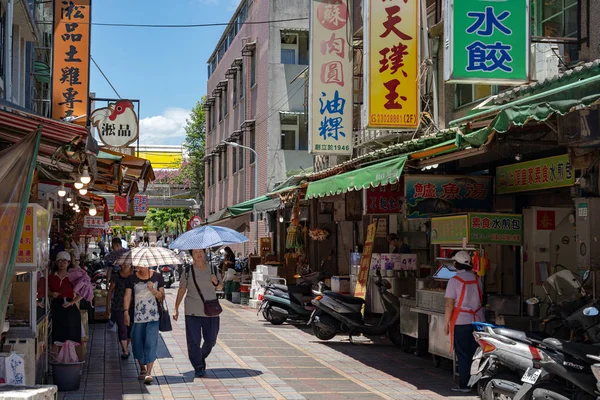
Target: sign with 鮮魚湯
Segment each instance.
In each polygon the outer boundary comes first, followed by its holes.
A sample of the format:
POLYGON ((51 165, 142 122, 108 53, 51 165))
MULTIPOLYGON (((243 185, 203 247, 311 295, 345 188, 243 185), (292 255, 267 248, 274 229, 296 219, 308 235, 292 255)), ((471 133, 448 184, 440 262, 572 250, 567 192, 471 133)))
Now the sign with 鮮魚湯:
POLYGON ((421 100, 419 94, 419 56, 420 36, 419 26, 420 4, 418 0, 364 0, 364 14, 365 56, 364 63, 365 75, 364 96, 366 111, 364 125, 370 128, 413 129, 418 127, 421 100))
POLYGON ((309 97, 309 115, 311 116, 309 126, 309 148, 311 154, 327 154, 352 155, 353 133, 353 51, 352 44, 347 42, 351 31, 351 14, 346 1, 340 0, 311 0, 310 36, 309 97))
POLYGON ((568 154, 503 166, 496 168, 496 194, 506 194, 537 190, 551 189, 555 188, 572 186, 575 182, 573 167, 568 154))
POLYGON ((87 125, 89 82, 90 41, 91 13, 91 0, 54 0, 54 17, 52 83, 52 119, 71 121, 78 124, 87 125))
POLYGON ((521 245, 523 238, 523 219, 521 214, 502 214, 480 213, 469 213, 469 226, 468 231, 469 238, 468 243, 473 244, 490 244, 513 245, 521 245))
POLYGON ((447 0, 444 15, 445 44, 444 63, 445 81, 450 82, 460 82, 480 84, 519 84, 529 81, 529 57, 530 49, 529 0, 479 0, 475 1, 455 0, 447 0))
POLYGON ((462 245, 468 236, 467 221, 467 215, 460 215, 456 216, 431 218, 431 244, 454 245, 462 245))

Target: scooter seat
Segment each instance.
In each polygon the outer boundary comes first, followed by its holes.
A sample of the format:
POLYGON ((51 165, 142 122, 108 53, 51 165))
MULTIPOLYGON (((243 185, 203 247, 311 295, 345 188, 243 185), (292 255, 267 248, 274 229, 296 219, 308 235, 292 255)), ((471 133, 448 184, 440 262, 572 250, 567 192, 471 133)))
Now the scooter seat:
POLYGON ((288 292, 288 287, 287 285, 279 284, 270 284, 269 286, 275 289, 276 289, 280 290, 284 292, 288 292))
POLYGON ((494 332, 499 335, 505 336, 512 339, 524 342, 537 341, 541 341, 545 339, 547 335, 541 332, 528 332, 522 331, 506 328, 493 328, 494 332))
POLYGON ((356 305, 365 303, 365 300, 361 298, 344 295, 335 292, 329 291, 325 291, 324 294, 325 295, 345 303, 350 304, 356 304, 356 305))
POLYGON ((569 341, 565 341, 554 338, 548 338, 543 340, 543 343, 550 347, 570 355, 576 358, 583 359, 581 360, 595 361, 595 360, 588 358, 587 355, 600 355, 600 346, 596 345, 584 344, 580 343, 576 343, 569 341))

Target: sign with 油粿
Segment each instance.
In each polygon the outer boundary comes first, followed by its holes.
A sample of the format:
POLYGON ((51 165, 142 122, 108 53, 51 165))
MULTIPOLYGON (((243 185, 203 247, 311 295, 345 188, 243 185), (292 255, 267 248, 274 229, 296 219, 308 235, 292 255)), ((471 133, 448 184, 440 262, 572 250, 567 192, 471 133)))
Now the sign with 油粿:
POLYGON ((384 2, 380 0, 365 0, 364 4, 365 36, 366 56, 364 60, 365 73, 367 77, 364 87, 364 98, 367 111, 365 125, 371 128, 412 129, 418 127, 420 110, 419 83, 419 14, 420 6, 418 0, 392 0, 384 2))
POLYGON ((352 155, 353 131, 353 50, 351 45, 348 41, 348 34, 351 22, 350 10, 347 6, 347 2, 340 0, 311 0, 310 36, 309 97, 309 113, 312 117, 309 126, 309 146, 311 154, 329 154, 352 155))
POLYGON ((498 167, 496 170, 496 194, 505 194, 570 186, 574 185, 575 180, 573 168, 568 154, 530 161, 498 167))
POLYGON ((521 214, 501 214, 479 213, 469 213, 468 243, 473 244, 491 244, 514 245, 521 245, 523 238, 523 223, 521 214))
POLYGON ((529 23, 529 0, 481 0, 475 1, 447 0, 444 18, 445 53, 444 58, 445 80, 451 82, 515 84, 527 82, 529 77, 529 58, 530 46, 529 23))
POLYGON ((432 216, 452 214, 473 211, 479 211, 484 212, 489 211, 492 203, 492 189, 491 178, 486 176, 476 176, 472 175, 466 176, 432 175, 405 175, 406 213, 406 218, 428 218, 432 216))
POLYGON ((90 118, 92 125, 97 128, 99 137, 106 146, 120 148, 127 146, 138 138, 139 128, 139 121, 132 102, 128 100, 119 100, 114 103, 110 103, 107 107, 97 109, 92 113, 90 118))
POLYGON ((54 14, 52 94, 52 119, 71 121, 87 126, 89 79, 91 0, 54 0, 54 14))
POLYGON ((457 216, 431 218, 431 244, 454 245, 462 245, 464 240, 468 237, 467 220, 467 215, 461 215, 457 216))

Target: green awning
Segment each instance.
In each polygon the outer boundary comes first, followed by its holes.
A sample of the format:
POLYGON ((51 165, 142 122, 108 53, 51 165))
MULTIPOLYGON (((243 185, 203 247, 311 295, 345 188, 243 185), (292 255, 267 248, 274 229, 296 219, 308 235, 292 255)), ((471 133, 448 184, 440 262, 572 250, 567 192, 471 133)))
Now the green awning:
POLYGON ((291 186, 286 186, 273 191, 269 193, 268 192, 268 196, 271 196, 285 192, 287 192, 298 188, 298 186, 296 185, 289 185, 291 186))
POLYGON ((254 211, 254 205, 260 203, 270 200, 270 197, 264 195, 238 204, 237 204, 228 208, 229 213, 234 217, 250 212, 254 211))
POLYGON ((407 157, 402 156, 362 168, 326 178, 318 181, 310 182, 307 189, 306 197, 309 199, 335 195, 348 192, 349 191, 365 189, 378 186, 397 183, 402 173, 407 157))
POLYGON ((101 150, 100 150, 97 156, 97 158, 101 159, 112 160, 120 161, 124 157, 105 152, 101 150))

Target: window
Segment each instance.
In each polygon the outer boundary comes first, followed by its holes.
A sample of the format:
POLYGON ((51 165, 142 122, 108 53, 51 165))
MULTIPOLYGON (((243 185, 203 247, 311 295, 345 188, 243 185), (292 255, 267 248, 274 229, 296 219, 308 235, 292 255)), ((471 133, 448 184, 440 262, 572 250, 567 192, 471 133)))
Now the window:
POLYGON ((513 88, 510 86, 504 86, 488 85, 478 84, 474 85, 468 84, 455 84, 455 108, 461 107, 465 105, 479 101, 492 95, 495 95, 507 89, 513 88))
POLYGON ((223 173, 223 169, 222 164, 223 156, 221 152, 218 157, 219 157, 218 175, 218 179, 220 182, 223 178, 222 173, 223 173))
MULTIPOLYGON (((249 147, 254 150, 255 150, 256 146, 255 128, 253 127, 250 132, 250 143, 249 147)), ((254 152, 250 152, 250 164, 253 164, 255 160, 255 156, 254 152)))
MULTIPOLYGON (((579 31, 577 10, 578 8, 578 0, 537 0, 535 10, 537 10, 536 15, 536 35, 546 37, 557 37, 578 38, 579 31)), ((579 57, 579 44, 564 44, 564 63, 569 64, 578 61, 579 57)))
POLYGON ((227 87, 224 87, 221 94, 221 98, 223 102, 223 116, 226 116, 228 113, 228 94, 227 87))
POLYGON ((237 95, 238 89, 238 84, 237 80, 239 79, 238 75, 240 74, 236 73, 233 80, 232 85, 233 107, 235 107, 237 105, 238 101, 238 93, 237 95))
POLYGON ((215 183, 215 162, 214 158, 211 158, 210 163, 209 185, 210 186, 214 185, 215 183))
POLYGON ((292 64, 290 65, 298 64, 298 48, 299 38, 298 34, 293 33, 289 33, 281 32, 281 63, 284 64, 292 64))
POLYGON ((250 73, 250 84, 253 88, 256 83, 256 52, 255 50, 252 54, 251 58, 250 73))
POLYGON ((242 63, 238 72, 239 78, 239 95, 240 101, 244 96, 244 90, 245 92, 244 84, 244 72, 243 63, 242 63))
POLYGON ((282 114, 280 119, 281 127, 281 150, 308 150, 308 135, 303 115, 299 117, 298 115, 286 115, 282 114))
POLYGON ((222 164, 223 171, 223 179, 227 179, 228 177, 228 147, 226 147, 223 152, 222 155, 223 166, 222 164))
POLYGON ((232 174, 235 174, 237 171, 237 148, 232 146, 231 145, 232 157, 232 174))
POLYGON ((215 103, 213 103, 210 108, 210 114, 209 118, 210 120, 210 125, 212 131, 215 128, 216 124, 216 110, 215 103))
MULTIPOLYGON (((242 170, 244 167, 244 156, 245 150, 241 148, 239 150, 239 155, 238 153, 239 158, 238 162, 239 166, 239 170, 242 170)), ((243 145, 243 139, 240 138, 238 141, 238 144, 243 145)))

